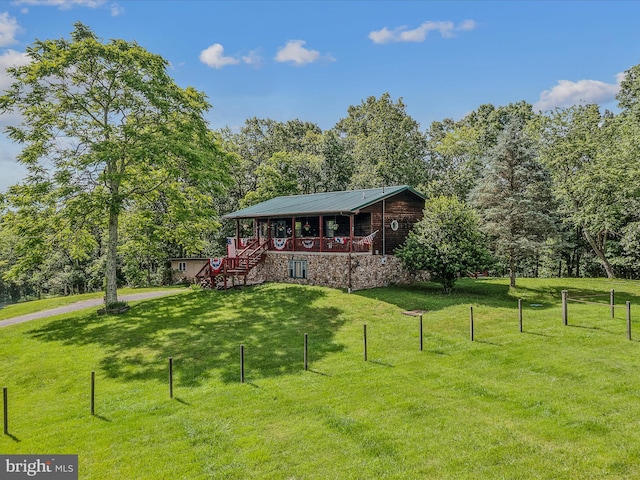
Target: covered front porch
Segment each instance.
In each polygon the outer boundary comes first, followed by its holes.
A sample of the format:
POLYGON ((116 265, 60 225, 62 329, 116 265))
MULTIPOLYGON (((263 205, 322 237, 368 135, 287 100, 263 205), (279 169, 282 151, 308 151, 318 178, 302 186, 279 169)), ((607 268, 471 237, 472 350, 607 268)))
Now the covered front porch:
POLYGON ((371 213, 361 213, 346 215, 324 215, 292 217, 248 218, 236 219, 236 233, 235 238, 230 239, 229 253, 232 258, 236 252, 240 252, 250 245, 257 243, 265 246, 267 250, 271 251, 341 253, 374 253, 373 244, 378 231, 372 231, 371 213))

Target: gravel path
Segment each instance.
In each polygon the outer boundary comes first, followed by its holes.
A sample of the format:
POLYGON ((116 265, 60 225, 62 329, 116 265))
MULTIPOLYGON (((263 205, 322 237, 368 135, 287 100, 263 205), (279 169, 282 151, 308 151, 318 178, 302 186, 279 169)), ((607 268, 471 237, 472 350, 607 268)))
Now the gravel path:
MULTIPOLYGON (((11 325, 27 322, 36 319, 48 317, 72 312, 84 309, 103 305, 103 298, 80 301, 64 306, 23 315, 0 321, 0 328, 11 325)), ((149 299, 180 293, 182 290, 172 290, 149 292, 118 296, 118 301, 133 301, 149 299)))

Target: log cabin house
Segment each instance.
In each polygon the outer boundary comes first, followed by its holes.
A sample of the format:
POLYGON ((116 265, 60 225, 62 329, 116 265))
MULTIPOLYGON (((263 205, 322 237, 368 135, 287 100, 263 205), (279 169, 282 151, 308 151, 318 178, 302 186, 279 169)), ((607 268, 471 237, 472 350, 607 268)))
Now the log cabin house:
POLYGON ((416 222, 423 217, 425 197, 410 186, 404 185, 390 187, 278 197, 228 214, 224 218, 236 221, 235 237, 229 239, 228 254, 225 258, 208 259, 195 276, 196 281, 223 288, 237 283, 272 281, 319 285, 356 290, 412 281, 414 276, 403 270, 393 253, 404 241, 416 222))

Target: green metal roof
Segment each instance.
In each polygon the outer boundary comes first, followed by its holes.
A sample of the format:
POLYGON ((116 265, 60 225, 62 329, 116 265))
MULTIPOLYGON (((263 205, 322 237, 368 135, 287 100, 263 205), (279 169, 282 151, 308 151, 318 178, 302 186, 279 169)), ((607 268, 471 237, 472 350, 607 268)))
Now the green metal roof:
POLYGON ((237 211, 224 216, 231 219, 266 217, 282 217, 293 216, 349 213, 356 213, 361 209, 402 192, 408 191, 424 199, 423 195, 407 185, 390 187, 310 194, 306 195, 285 196, 277 197, 261 203, 237 211))

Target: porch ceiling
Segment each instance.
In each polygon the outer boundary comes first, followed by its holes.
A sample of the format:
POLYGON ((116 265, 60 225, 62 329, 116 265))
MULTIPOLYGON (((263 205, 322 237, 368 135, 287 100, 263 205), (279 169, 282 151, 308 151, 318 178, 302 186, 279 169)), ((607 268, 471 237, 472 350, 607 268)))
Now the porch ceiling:
POLYGON ((305 216, 331 214, 345 214, 356 213, 363 208, 395 195, 406 190, 424 199, 424 196, 409 186, 404 185, 391 187, 335 192, 318 193, 306 195, 286 196, 278 197, 229 214, 223 218, 232 219, 270 217, 305 216))

